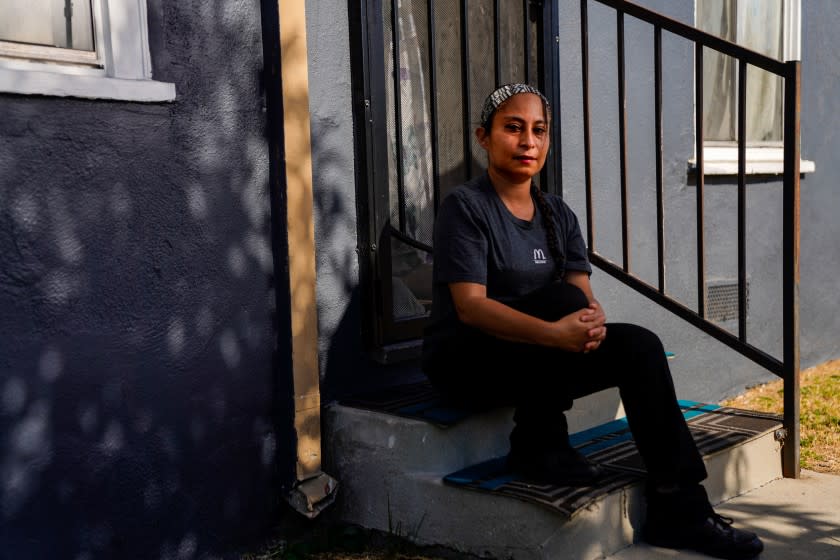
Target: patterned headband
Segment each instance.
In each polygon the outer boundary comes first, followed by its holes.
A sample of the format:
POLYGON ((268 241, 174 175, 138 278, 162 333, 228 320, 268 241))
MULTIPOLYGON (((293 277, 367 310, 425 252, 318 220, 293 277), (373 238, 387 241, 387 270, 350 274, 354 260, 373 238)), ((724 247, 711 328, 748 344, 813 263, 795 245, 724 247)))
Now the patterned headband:
POLYGON ((514 83, 502 85, 494 91, 486 98, 481 111, 480 118, 481 125, 485 126, 495 112, 502 104, 513 96, 522 93, 529 93, 537 95, 542 101, 546 111, 547 116, 550 117, 550 106, 546 97, 535 87, 521 83, 514 83))

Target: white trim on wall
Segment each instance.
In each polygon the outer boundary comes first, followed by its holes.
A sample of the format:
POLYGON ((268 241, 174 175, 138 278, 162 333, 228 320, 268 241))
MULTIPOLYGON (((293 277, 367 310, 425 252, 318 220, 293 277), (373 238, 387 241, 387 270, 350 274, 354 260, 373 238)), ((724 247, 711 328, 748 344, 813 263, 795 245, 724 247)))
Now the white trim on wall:
MULTIPOLYGON (((772 146, 746 147, 746 175, 781 175, 784 171, 784 153, 782 147, 772 146)), ((715 146, 705 145, 704 150, 703 167, 704 175, 738 175, 738 147, 726 146, 715 146)), ((811 173, 815 171, 815 162, 808 160, 800 159, 800 174, 811 173)), ((691 158, 688 163, 691 170, 696 169, 696 158, 691 158)))

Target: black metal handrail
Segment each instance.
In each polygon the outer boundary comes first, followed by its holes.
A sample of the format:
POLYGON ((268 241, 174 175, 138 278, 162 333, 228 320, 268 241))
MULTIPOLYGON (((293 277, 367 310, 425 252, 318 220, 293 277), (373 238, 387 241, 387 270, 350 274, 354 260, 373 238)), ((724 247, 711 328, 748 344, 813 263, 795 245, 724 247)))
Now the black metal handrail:
POLYGON ((584 165, 588 245, 592 263, 698 328, 784 379, 784 424, 787 434, 783 455, 783 472, 786 477, 799 477, 799 293, 800 65, 799 61, 781 62, 625 0, 591 0, 615 9, 617 41, 622 229, 622 266, 597 253, 592 192, 589 71, 588 0, 581 0, 581 55, 583 90, 584 165), (745 116, 747 68, 749 64, 781 77, 784 82, 783 264, 783 355, 781 361, 748 342, 746 324, 746 123, 745 116), (734 335, 706 319, 705 245, 703 217, 704 164, 703 95, 703 47, 712 49, 734 58, 739 64, 738 97, 738 244, 738 335, 734 335), (692 41, 695 49, 696 162, 697 276, 698 305, 696 311, 668 296, 665 288, 662 117, 662 30, 692 41), (624 16, 631 16, 654 26, 654 73, 658 286, 652 286, 631 273, 630 264, 626 156, 626 86, 624 60, 624 16))

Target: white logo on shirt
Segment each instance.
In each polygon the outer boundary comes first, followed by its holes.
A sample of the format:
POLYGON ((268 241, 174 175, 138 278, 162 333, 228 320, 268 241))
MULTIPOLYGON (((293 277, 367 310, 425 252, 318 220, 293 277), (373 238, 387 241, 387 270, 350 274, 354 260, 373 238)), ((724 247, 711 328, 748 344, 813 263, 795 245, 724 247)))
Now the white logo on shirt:
POLYGON ((546 259, 544 251, 538 248, 533 250, 533 258, 535 264, 546 264, 546 259))

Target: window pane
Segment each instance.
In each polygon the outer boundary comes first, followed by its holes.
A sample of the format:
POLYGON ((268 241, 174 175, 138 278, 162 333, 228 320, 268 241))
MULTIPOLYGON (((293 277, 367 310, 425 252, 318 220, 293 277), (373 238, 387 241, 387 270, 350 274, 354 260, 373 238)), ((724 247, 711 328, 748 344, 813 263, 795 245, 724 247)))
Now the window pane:
POLYGON ((500 70, 501 78, 501 83, 526 82, 524 63, 524 59, 526 51, 523 6, 521 2, 507 1, 509 2, 500 2, 500 14, 501 52, 502 66, 500 70))
MULTIPOLYGON (((737 66, 731 57, 708 48, 703 51, 703 121, 705 139, 712 141, 727 141, 736 139, 736 74, 737 66)), ((735 2, 728 0, 697 0, 697 27, 707 32, 731 41, 736 41, 735 14, 735 2)))
POLYGON ((782 60, 783 51, 783 20, 782 16, 783 6, 782 0, 739 0, 739 33, 738 42, 751 49, 771 57, 782 60))
MULTIPOLYGON (((428 26, 426 0, 386 0, 383 4, 385 43, 387 126, 389 150, 389 207, 390 223, 396 233, 426 245, 432 244, 434 216, 434 186, 432 152, 431 101, 428 26)), ((431 255, 391 236, 391 261, 392 321, 421 318, 427 316, 431 285, 431 255)))
POLYGON ((393 79, 387 80, 389 150, 393 166, 389 168, 391 181, 389 196, 391 223, 402 232, 423 243, 431 244, 434 218, 431 137, 431 124, 428 52, 426 5, 422 0, 404 0, 398 3, 398 27, 396 36, 391 25, 392 10, 391 2, 385 2, 386 76, 393 76, 394 54, 394 36, 399 37, 398 69, 396 75, 399 86, 398 99, 393 79), (400 105, 400 118, 398 124, 395 116, 397 99, 400 105), (405 220, 399 219, 402 211, 405 220), (399 162, 397 154, 399 147, 399 162))
MULTIPOLYGON (((784 50, 783 0, 697 0, 697 26, 703 30, 771 57, 782 59, 784 50)), ((737 139, 737 65, 736 60, 707 48, 704 52, 704 129, 706 141, 733 141, 737 139)), ((782 82, 781 78, 749 65, 747 79, 746 117, 747 123, 747 141, 751 143, 764 142, 779 142, 782 138, 782 82)))
POLYGON ((463 117, 464 105, 462 97, 463 86, 462 81, 461 36, 460 7, 458 2, 438 2, 435 7, 436 60, 432 64, 437 81, 436 94, 438 116, 437 120, 439 169, 440 175, 440 199, 444 198, 454 187, 467 180, 467 173, 464 154, 464 128, 463 117))
POLYGON ((705 49, 703 64, 703 110, 704 136, 707 141, 728 141, 737 139, 737 65, 731 57, 710 49, 705 49))
MULTIPOLYGON (((782 95, 783 83, 780 77, 755 67, 749 67, 747 75, 747 140, 754 142, 777 141, 782 140, 782 95)), ((750 48, 768 56, 781 60, 783 56, 783 35, 782 0, 741 0, 742 4, 739 16, 739 42, 750 48)))
POLYGON ((747 73, 747 110, 746 117, 748 142, 780 142, 783 138, 782 126, 783 122, 782 104, 783 100, 783 81, 781 77, 756 67, 749 66, 747 73))
MULTIPOLYGON (((489 0, 472 0, 468 3, 469 50, 468 72, 469 76, 471 113, 468 117, 473 129, 478 125, 478 116, 485 97, 495 89, 495 78, 493 8, 493 2, 489 0)), ((483 172, 487 164, 486 153, 473 134, 471 138, 472 168, 469 176, 476 176, 483 172)))
POLYGON ((431 127, 431 114, 430 67, 428 61, 428 24, 426 14, 426 2, 421 0, 401 0, 400 5, 400 61, 401 125, 402 165, 406 222, 404 230, 412 238, 430 245, 432 241, 434 214, 434 190, 431 127))
POLYGON ((702 30, 714 35, 719 36, 730 41, 735 41, 736 37, 735 20, 735 12, 736 4, 734 0, 697 0, 696 9, 697 27, 702 30))
POLYGON ((94 51, 93 25, 90 0, 0 0, 0 40, 14 42, 87 51, 94 51))

